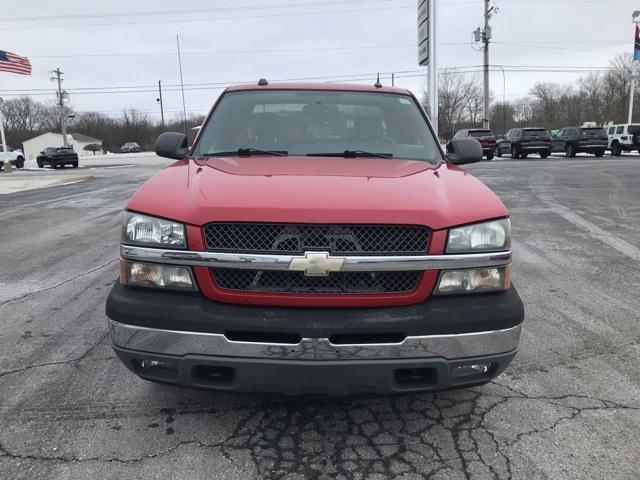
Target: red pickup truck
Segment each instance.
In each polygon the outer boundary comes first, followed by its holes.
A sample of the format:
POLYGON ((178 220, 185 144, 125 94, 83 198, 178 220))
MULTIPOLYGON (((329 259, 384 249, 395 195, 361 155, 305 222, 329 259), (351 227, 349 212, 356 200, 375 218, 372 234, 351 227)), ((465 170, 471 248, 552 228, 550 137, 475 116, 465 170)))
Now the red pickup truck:
POLYGON ((143 379, 217 390, 294 394, 379 394, 437 390, 486 383, 503 371, 517 352, 525 311, 511 281, 511 238, 509 214, 503 204, 486 186, 457 165, 481 161, 483 151, 475 139, 454 139, 443 152, 418 100, 407 90, 388 87, 327 84, 271 84, 263 79, 259 83, 228 88, 217 101, 190 149, 183 133, 163 133, 156 142, 156 154, 177 161, 145 183, 129 201, 123 218, 120 275, 107 300, 108 326, 114 350, 127 367, 143 379))

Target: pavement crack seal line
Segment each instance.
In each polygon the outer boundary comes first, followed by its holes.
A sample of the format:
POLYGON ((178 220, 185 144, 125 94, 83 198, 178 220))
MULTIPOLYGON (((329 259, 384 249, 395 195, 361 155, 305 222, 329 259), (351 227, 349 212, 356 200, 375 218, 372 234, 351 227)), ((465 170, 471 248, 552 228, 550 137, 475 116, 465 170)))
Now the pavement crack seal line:
POLYGON ((140 462, 169 454, 183 446, 188 445, 194 445, 203 448, 220 448, 221 444, 207 444, 198 440, 185 440, 163 450, 138 457, 124 459, 117 457, 89 457, 85 458, 62 456, 52 456, 29 454, 20 454, 12 452, 4 445, 0 442, 0 458, 4 457, 19 460, 49 461, 53 462, 72 463, 97 462, 128 464, 132 464, 140 462))
MULTIPOLYGON (((108 336, 108 332, 102 335, 97 342, 92 345, 84 352, 79 356, 73 359, 56 361, 43 363, 39 364, 31 365, 10 371, 0 372, 0 378, 9 375, 26 371, 31 369, 59 365, 64 365, 76 363, 83 361, 93 350, 103 343, 108 336)), ((108 357, 109 359, 115 357, 108 357)))
POLYGON ((552 211, 571 223, 589 233, 592 237, 605 243, 636 262, 640 262, 640 248, 639 248, 608 232, 574 212, 570 209, 560 204, 550 196, 544 195, 537 195, 548 207, 552 211))
POLYGON ((0 303, 0 308, 1 308, 14 301, 23 299, 32 295, 53 289, 61 286, 71 282, 77 279, 85 276, 110 266, 119 261, 119 259, 115 259, 108 262, 99 266, 79 274, 69 279, 60 282, 56 284, 41 288, 40 289, 25 293, 16 297, 11 298, 0 303))

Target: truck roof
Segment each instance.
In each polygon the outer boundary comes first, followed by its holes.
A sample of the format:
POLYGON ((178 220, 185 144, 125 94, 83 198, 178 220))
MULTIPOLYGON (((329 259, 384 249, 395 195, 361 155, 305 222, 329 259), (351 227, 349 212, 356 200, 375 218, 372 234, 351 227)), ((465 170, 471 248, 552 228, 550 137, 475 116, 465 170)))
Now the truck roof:
POLYGON ((342 91, 388 93, 392 93, 406 95, 411 95, 410 91, 406 89, 393 87, 383 86, 378 88, 373 85, 332 83, 281 82, 269 83, 266 85, 259 85, 257 81, 256 83, 234 85, 228 88, 227 91, 273 90, 312 90, 335 91, 342 91))

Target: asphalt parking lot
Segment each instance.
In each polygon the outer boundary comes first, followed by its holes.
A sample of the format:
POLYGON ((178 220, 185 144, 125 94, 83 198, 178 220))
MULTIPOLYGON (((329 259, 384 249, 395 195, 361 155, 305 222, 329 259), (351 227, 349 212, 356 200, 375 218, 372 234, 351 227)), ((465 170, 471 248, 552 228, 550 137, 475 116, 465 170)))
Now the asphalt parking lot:
MULTIPOLYGON (((473 165, 467 169, 490 185, 511 211, 514 233, 514 279, 525 304, 527 316, 520 353, 504 375, 488 386, 442 393, 379 398, 307 399, 221 394, 152 384, 134 377, 114 356, 106 334, 104 302, 117 275, 120 213, 127 199, 144 180, 168 162, 158 159, 92 168, 90 180, 0 196, 0 479, 204 478, 211 479, 511 479, 637 479, 640 474, 640 343, 640 156, 499 160, 473 165)), ((49 173, 63 176, 79 172, 67 169, 49 173)))

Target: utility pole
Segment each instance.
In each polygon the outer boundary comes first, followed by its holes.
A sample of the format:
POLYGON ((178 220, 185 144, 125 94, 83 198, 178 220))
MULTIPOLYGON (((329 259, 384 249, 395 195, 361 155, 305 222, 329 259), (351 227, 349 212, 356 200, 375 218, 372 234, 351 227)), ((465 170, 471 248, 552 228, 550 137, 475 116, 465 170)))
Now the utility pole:
POLYGON ((484 111, 483 128, 490 129, 490 78, 489 49, 492 36, 492 30, 489 22, 498 11, 498 8, 491 6, 491 0, 484 0, 484 29, 478 28, 474 33, 476 42, 482 42, 483 46, 484 60, 484 111))
POLYGON ((162 91, 161 82, 159 79, 158 83, 159 97, 157 98, 157 102, 158 102, 160 106, 161 116, 161 121, 163 133, 165 129, 165 123, 163 106, 162 91))
POLYGON ((52 71, 53 76, 51 78, 52 81, 57 82, 57 94, 58 104, 61 126, 61 131, 63 139, 63 147, 67 147, 66 121, 66 118, 64 110, 64 101, 66 96, 68 95, 66 91, 62 90, 62 76, 65 72, 61 72, 59 68, 56 68, 56 70, 52 71))
POLYGON ((485 12, 484 39, 483 37, 484 45, 484 118, 483 126, 488 129, 490 128, 489 97, 489 46, 491 34, 489 23, 490 7, 490 0, 485 0, 485 12))

